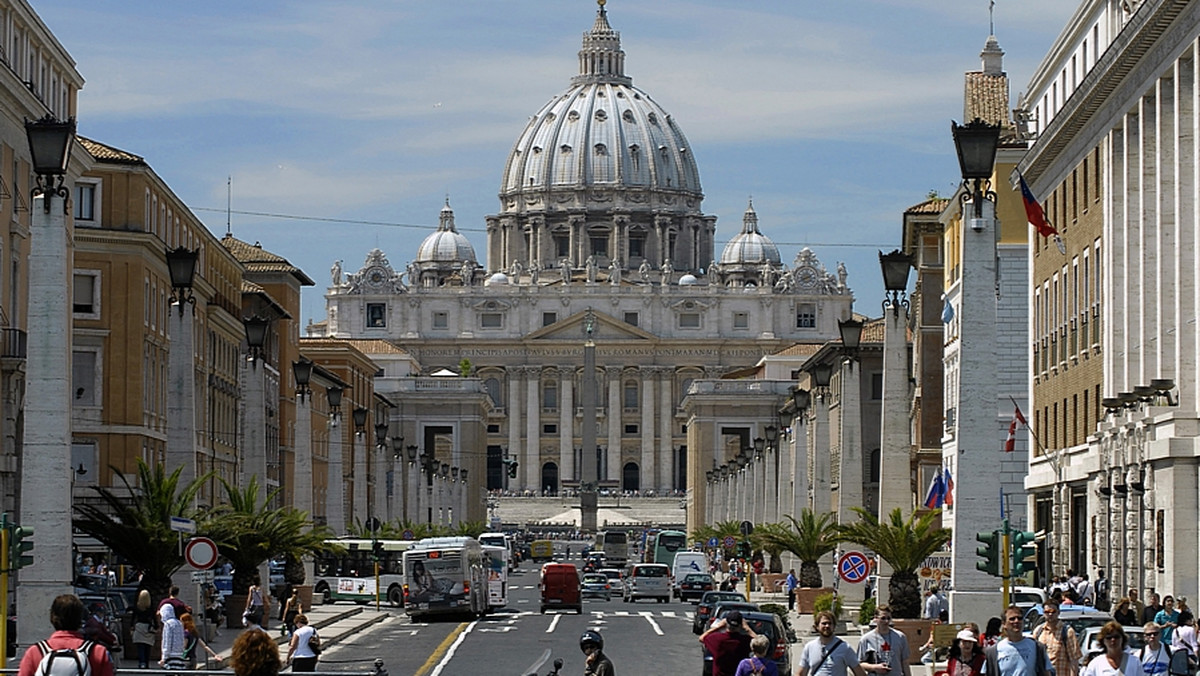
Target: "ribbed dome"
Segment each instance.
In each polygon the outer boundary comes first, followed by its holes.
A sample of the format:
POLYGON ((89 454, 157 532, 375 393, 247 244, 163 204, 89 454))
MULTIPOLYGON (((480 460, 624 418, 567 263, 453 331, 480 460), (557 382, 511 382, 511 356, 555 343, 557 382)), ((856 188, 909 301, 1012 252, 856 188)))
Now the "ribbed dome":
POLYGON ((467 237, 456 231, 453 212, 447 200, 445 206, 441 209, 438 230, 426 237, 420 246, 415 261, 417 263, 450 263, 466 261, 476 262, 475 252, 467 237))
POLYGON ((580 74, 573 78, 571 88, 552 99, 533 117, 516 142, 507 161, 500 196, 524 192, 539 192, 553 188, 614 187, 646 188, 701 193, 699 173, 687 140, 670 115, 644 92, 633 86, 624 72, 624 54, 620 47, 620 35, 609 26, 604 6, 600 7, 593 29, 585 34, 579 56, 580 74))
POLYGON ((778 267, 781 263, 781 258, 777 247, 772 240, 759 232, 757 215, 751 203, 746 210, 744 217, 744 223, 742 231, 725 246, 720 261, 720 265, 747 266, 768 263, 778 267))

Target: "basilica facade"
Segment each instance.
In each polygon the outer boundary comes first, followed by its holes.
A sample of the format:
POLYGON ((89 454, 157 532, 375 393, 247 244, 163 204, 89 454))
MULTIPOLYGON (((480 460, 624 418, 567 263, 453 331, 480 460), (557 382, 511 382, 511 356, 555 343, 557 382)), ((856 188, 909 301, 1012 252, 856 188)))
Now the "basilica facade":
POLYGON ((681 403, 696 381, 718 379, 798 343, 822 344, 838 337, 838 321, 851 318, 853 299, 844 265, 831 271, 807 248, 785 264, 776 245, 762 232, 752 203, 745 211, 739 231, 716 253, 717 217, 703 212, 699 169, 677 121, 626 75, 620 40, 602 4, 579 52, 578 71, 566 91, 550 99, 519 134, 501 173, 500 212, 487 218, 486 260, 481 262, 469 240, 457 230, 449 201, 442 207, 437 228, 413 251, 371 249, 360 269, 344 274, 339 261, 332 270, 324 321, 309 326, 308 335, 385 341, 406 353, 409 372, 377 380, 376 390, 396 403, 395 420, 403 437, 459 466, 476 468, 480 488, 553 493, 577 486, 582 462, 596 462, 601 488, 659 494, 686 490, 688 457, 686 421, 681 403), (584 342, 594 342, 596 355, 597 449, 581 449, 584 342), (479 408, 469 416, 444 403, 452 391, 479 408), (437 373, 470 376, 466 381, 434 378, 437 373))

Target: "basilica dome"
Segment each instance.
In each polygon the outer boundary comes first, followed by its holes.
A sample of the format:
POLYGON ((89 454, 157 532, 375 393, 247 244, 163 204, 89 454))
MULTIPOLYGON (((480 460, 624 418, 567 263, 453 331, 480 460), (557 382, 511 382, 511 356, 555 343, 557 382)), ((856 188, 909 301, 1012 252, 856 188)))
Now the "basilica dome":
POLYGON ((645 92, 633 86, 631 78, 625 75, 619 32, 612 29, 602 4, 591 31, 585 33, 579 57, 579 75, 572 78, 571 87, 545 104, 530 120, 511 150, 502 179, 501 197, 559 189, 602 188, 631 188, 701 194, 699 173, 687 139, 672 117, 645 92))
POLYGON ((447 200, 440 213, 438 229, 427 236, 421 244, 414 262, 418 264, 425 263, 454 263, 465 262, 476 263, 476 257, 473 247, 466 236, 457 232, 454 222, 454 214, 447 200))
POLYGON ((757 215, 751 202, 744 215, 744 222, 742 231, 725 245, 720 261, 721 265, 746 267, 768 263, 776 267, 780 266, 781 258, 777 247, 771 239, 759 232, 757 215))

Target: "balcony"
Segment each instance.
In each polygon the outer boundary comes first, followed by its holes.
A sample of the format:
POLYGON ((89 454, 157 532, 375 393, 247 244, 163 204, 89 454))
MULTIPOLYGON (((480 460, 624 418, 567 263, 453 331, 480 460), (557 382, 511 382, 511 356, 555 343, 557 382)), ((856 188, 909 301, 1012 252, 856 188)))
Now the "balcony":
POLYGON ((13 328, 4 328, 0 330, 0 359, 25 361, 27 355, 27 334, 24 330, 13 328))

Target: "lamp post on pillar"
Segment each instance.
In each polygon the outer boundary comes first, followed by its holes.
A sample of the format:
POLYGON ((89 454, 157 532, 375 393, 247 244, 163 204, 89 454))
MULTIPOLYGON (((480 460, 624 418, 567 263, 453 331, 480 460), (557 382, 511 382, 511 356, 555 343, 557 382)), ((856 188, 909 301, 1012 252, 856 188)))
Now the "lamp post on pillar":
POLYGON ((71 511, 73 470, 71 464, 71 384, 72 336, 70 296, 63 291, 72 289, 73 263, 66 213, 69 191, 63 184, 75 131, 74 118, 62 122, 49 115, 37 121, 25 121, 36 184, 32 191, 28 285, 28 344, 25 381, 23 446, 20 459, 20 487, 17 522, 34 530, 37 544, 32 565, 20 568, 16 608, 24 620, 19 623, 17 642, 28 646, 44 638, 50 628, 44 620, 55 596, 71 591, 72 573, 71 511))
POLYGON ((856 366, 864 323, 852 318, 838 322, 843 354, 840 365, 841 375, 841 396, 839 404, 841 429, 838 516, 838 523, 847 524, 854 520, 852 507, 864 507, 863 482, 863 458, 861 438, 861 375, 856 366))
POLYGON ((353 484, 350 522, 362 521, 364 524, 369 516, 367 509, 366 472, 367 467, 366 458, 366 424, 369 411, 363 407, 357 407, 351 412, 355 430, 352 446, 352 468, 353 484))
MULTIPOLYGON (((292 508, 309 514, 313 514, 313 467, 311 402, 313 393, 309 386, 315 363, 302 355, 298 360, 292 363, 293 374, 296 384, 296 408, 293 456, 293 487, 292 508)), ((314 577, 312 557, 305 556, 303 560, 306 581, 310 583, 314 577)), ((281 484, 284 480, 284 473, 281 467, 281 484)), ((265 564, 260 569, 260 577, 263 573, 265 564)))
POLYGON ((764 514, 764 522, 773 523, 780 520, 781 512, 778 501, 780 493, 779 488, 779 465, 780 461, 779 442, 779 427, 773 424, 767 426, 764 430, 766 441, 766 464, 765 468, 766 476, 764 483, 764 491, 767 507, 764 514))
POLYGON ((420 472, 417 464, 418 452, 418 446, 410 443, 406 448, 407 465, 406 488, 406 510, 405 519, 414 523, 419 523, 420 515, 420 493, 419 486, 420 472))
POLYGON ((828 391, 832 375, 832 366, 823 362, 811 365, 810 371, 816 396, 813 437, 813 449, 812 510, 818 514, 831 511, 832 506, 831 485, 831 466, 828 391))
POLYGON ((328 448, 326 505, 327 525, 337 536, 346 533, 345 504, 345 495, 342 444, 343 437, 340 425, 341 414, 340 409, 345 389, 340 386, 327 387, 327 400, 330 411, 330 431, 328 448))
POLYGON ((795 410, 792 425, 792 435, 789 441, 791 466, 788 470, 792 480, 790 499, 790 514, 799 515, 805 506, 812 507, 808 499, 811 478, 808 473, 807 466, 808 430, 807 419, 811 396, 810 391, 797 387, 792 390, 792 404, 795 410))
MULTIPOLYGON (((997 478, 1001 476, 1003 453, 997 451, 998 442, 997 401, 994 393, 999 367, 997 353, 997 237, 999 226, 995 213, 995 193, 989 189, 1001 128, 977 119, 963 126, 952 122, 952 131, 963 177, 961 247, 962 280, 951 302, 956 302, 958 339, 954 345, 957 366, 946 389, 952 394, 946 405, 956 411, 955 424, 943 443, 943 464, 953 470, 956 481, 954 506, 947 510, 953 532, 961 535, 996 529, 1001 520, 1000 492, 997 488, 997 478), (957 472, 959 459, 970 463, 970 472, 957 472)), ((954 537, 951 562, 954 588, 950 595, 950 620, 959 623, 966 618, 985 616, 1001 603, 995 578, 976 569, 975 545, 970 537, 954 537)))
POLYGON ((166 251, 166 260, 172 288, 169 304, 179 312, 169 312, 170 347, 168 357, 168 391, 167 414, 171 424, 167 426, 166 465, 168 472, 182 467, 179 479, 181 485, 186 485, 196 478, 196 452, 194 322, 195 299, 192 291, 198 252, 182 246, 166 251), (193 312, 187 312, 185 308, 190 305, 193 312))
POLYGON ((388 503, 387 518, 389 522, 396 520, 404 521, 404 498, 407 494, 407 485, 405 481, 404 436, 393 436, 391 440, 393 453, 391 458, 388 481, 388 503))
MULTIPOLYGON (((389 425, 385 420, 377 419, 375 426, 375 459, 373 477, 374 488, 373 513, 377 518, 381 516, 386 517, 388 511, 387 506, 388 473, 385 468, 387 455, 387 446, 389 425)), ((384 413, 376 413, 379 418, 383 417, 384 413)))

